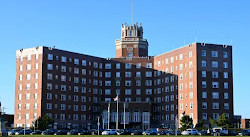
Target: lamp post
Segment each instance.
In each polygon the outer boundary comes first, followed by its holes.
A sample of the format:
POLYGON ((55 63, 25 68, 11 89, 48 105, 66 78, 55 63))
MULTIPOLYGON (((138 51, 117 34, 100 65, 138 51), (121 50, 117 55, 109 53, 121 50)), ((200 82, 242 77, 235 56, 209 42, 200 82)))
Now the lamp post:
POLYGON ((98 127, 98 135, 99 135, 100 123, 100 116, 97 117, 98 121, 97 123, 98 127))

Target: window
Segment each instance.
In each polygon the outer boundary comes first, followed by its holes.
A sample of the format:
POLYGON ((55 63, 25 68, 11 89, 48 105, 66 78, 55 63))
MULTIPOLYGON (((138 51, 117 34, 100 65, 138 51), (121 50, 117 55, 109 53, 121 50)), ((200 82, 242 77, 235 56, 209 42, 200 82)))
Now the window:
POLYGON ((168 64, 169 63, 168 59, 169 58, 165 59, 165 64, 168 64))
POLYGON ((219 116, 219 113, 213 113, 213 118, 214 120, 218 120, 219 116))
POLYGON ((213 109, 219 109, 219 103, 213 103, 213 109))
POLYGON ((175 62, 174 61, 174 57, 171 57, 171 63, 175 62))
POLYGON ((65 75, 61 75, 61 81, 66 81, 66 76, 65 75))
POLYGON ((190 92, 189 94, 189 98, 192 99, 193 97, 193 92, 190 92))
POLYGON ((192 55, 192 51, 189 51, 189 57, 192 57, 193 53, 192 55))
POLYGON ((206 88, 207 86, 206 85, 206 81, 202 81, 202 88, 206 88))
POLYGON ((53 54, 48 54, 48 60, 53 60, 53 54))
POLYGON ((219 99, 219 93, 217 92, 212 92, 212 95, 213 99, 219 99))
POLYGON ((202 109, 207 109, 207 102, 202 102, 202 109))
POLYGON ((38 69, 38 63, 35 64, 35 69, 38 69))
POLYGON ((227 52, 223 52, 223 58, 228 58, 228 53, 227 52))
POLYGON ((193 66, 193 65, 192 61, 189 61, 189 68, 192 68, 193 66))
POLYGON ((203 120, 207 120, 207 113, 202 113, 202 118, 203 120))
POLYGON ((223 62, 223 68, 228 68, 228 63, 227 62, 223 62))
POLYGON ((116 69, 120 69, 120 63, 116 63, 116 69))
POLYGON ((131 72, 125 72, 125 77, 131 77, 131 72))
POLYGON ((111 81, 105 81, 105 86, 111 86, 111 81))
POLYGON ((133 52, 128 52, 128 57, 133 57, 133 52))
POLYGON ((136 89, 136 95, 141 95, 141 89, 136 89))
POLYGON ((22 65, 19 66, 19 71, 22 71, 22 65))
POLYGON ((111 93, 111 89, 105 89, 105 95, 110 95, 111 93))
POLYGON ((224 109, 229 109, 229 103, 224 103, 224 109))
POLYGON ((202 92, 202 98, 207 98, 207 92, 202 92))
POLYGON ((125 69, 131 69, 132 68, 132 64, 130 63, 126 63, 125 65, 125 69))
POLYGON ((38 83, 35 83, 34 85, 34 89, 38 89, 38 83))
POLYGON ((201 62, 202 67, 206 67, 206 61, 202 60, 202 64, 201 62))
POLYGON ((116 86, 120 86, 120 80, 116 80, 116 86))
POLYGON ((206 78, 206 71, 202 71, 202 77, 205 78, 206 78))
POLYGON ((145 93, 146 92, 145 94, 147 95, 151 95, 152 93, 152 89, 146 89, 145 93))
POLYGON ((136 86, 141 86, 141 80, 136 80, 136 86))
POLYGON ((111 76, 111 72, 105 72, 105 76, 106 78, 110 78, 111 76))
POLYGON ((30 99, 30 93, 28 93, 25 95, 25 99, 28 100, 30 99))
POLYGON ((228 93, 224 93, 224 99, 228 99, 228 93))
POLYGON ((61 58, 61 62, 62 62, 66 63, 67 61, 67 57, 62 56, 61 58))
POLYGON ((53 64, 47 64, 47 69, 49 70, 53 70, 53 64))
POLYGON ((214 68, 218 68, 218 61, 212 61, 212 67, 214 68))
POLYGON ((131 95, 131 89, 125 89, 125 95, 131 95))
POLYGON ((141 67, 141 63, 137 63, 136 66, 137 69, 140 69, 141 67))
POLYGON ((183 60, 183 54, 180 54, 179 56, 179 60, 183 60))
POLYGON ((30 90, 30 84, 26 84, 26 90, 30 90))
POLYGON ((141 77, 141 72, 136 72, 136 77, 141 77))
POLYGON ((35 58, 36 60, 39 59, 39 54, 35 54, 35 58))
POLYGON ((193 103, 190 103, 190 109, 193 109, 193 103))
POLYGON ((224 82, 224 89, 228 89, 228 82, 224 82))
POLYGON ((206 50, 201 50, 201 56, 205 57, 206 55, 206 50))
POLYGON ((217 82, 212 82, 212 88, 219 88, 219 83, 217 82))
POLYGON ((152 77, 152 72, 151 71, 147 71, 146 73, 146 77, 152 77))
POLYGON ((224 72, 223 75, 223 76, 226 80, 228 77, 228 72, 224 72))
POLYGON ((111 69, 111 63, 106 63, 105 65, 105 69, 111 69))
POLYGON ((152 68, 152 63, 146 63, 146 68, 152 68))
POLYGON ((212 78, 218 78, 218 72, 213 71, 212 74, 212 78))
POLYGON ((87 61, 86 60, 82 60, 82 66, 86 66, 87 65, 87 61))
POLYGON ((218 57, 218 51, 212 51, 211 54, 212 57, 218 57))
POLYGON ((26 66, 26 70, 31 70, 31 64, 27 64, 26 66))

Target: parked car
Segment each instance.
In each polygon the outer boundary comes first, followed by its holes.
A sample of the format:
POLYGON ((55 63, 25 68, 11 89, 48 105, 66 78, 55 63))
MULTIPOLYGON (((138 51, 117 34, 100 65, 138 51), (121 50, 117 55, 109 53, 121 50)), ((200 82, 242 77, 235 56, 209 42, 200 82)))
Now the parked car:
POLYGON ((15 135, 15 133, 21 131, 23 129, 13 129, 9 131, 8 130, 8 135, 15 135))
POLYGON ((198 135, 208 135, 208 134, 207 130, 202 130, 198 132, 198 135))
POLYGON ((115 129, 107 129, 103 131, 102 134, 103 135, 116 135, 117 134, 117 130, 115 129))
POLYGON ((168 130, 161 130, 159 133, 159 135, 170 135, 170 131, 168 130))
POLYGON ((43 132, 40 130, 36 130, 33 132, 29 134, 33 135, 39 135, 43 132))
POLYGON ((198 130, 196 129, 187 129, 185 130, 180 134, 185 135, 198 135, 198 130))
POLYGON ((239 134, 241 136, 250 136, 250 129, 246 129, 242 130, 239 134))
POLYGON ((23 134, 28 135, 33 132, 31 129, 22 129, 24 130, 20 130, 20 131, 15 133, 15 135, 25 135, 23 134))
POLYGON ((68 131, 67 135, 77 135, 82 132, 84 131, 81 129, 71 129, 73 130, 68 131))
POLYGON ((53 134, 56 135, 67 135, 68 131, 69 130, 62 129, 64 130, 59 130, 55 133, 53 134))
POLYGON ((86 129, 81 132, 77 134, 79 135, 91 135, 91 130, 86 129))
POLYGON ((239 134, 234 130, 229 130, 228 133, 229 136, 235 136, 239 134))
POLYGON ((134 130, 132 129, 122 129, 118 131, 117 130, 117 135, 131 135, 132 134, 134 130))
POLYGON ((131 135, 142 135, 143 131, 144 130, 138 130, 136 129, 132 131, 131 135))
POLYGON ((214 127, 212 130, 212 135, 228 135, 228 129, 224 127, 214 127))
POLYGON ((42 135, 54 135, 55 132, 56 134, 57 130, 55 129, 47 129, 40 134, 42 135))
POLYGON ((141 134, 145 135, 158 135, 159 133, 157 129, 155 128, 152 128, 148 129, 141 134))
MULTIPOLYGON (((176 133, 176 131, 172 130, 170 131, 169 132, 170 135, 175 135, 176 133)), ((179 130, 177 130, 177 135, 181 135, 182 132, 179 130)))

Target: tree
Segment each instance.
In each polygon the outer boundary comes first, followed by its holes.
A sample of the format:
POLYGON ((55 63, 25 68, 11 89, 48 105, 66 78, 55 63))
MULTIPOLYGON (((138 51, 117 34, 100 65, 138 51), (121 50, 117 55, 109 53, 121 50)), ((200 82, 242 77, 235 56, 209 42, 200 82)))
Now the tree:
POLYGON ((201 130, 206 128, 203 126, 205 122, 206 121, 202 120, 200 122, 195 125, 195 127, 197 130, 201 130))
POLYGON ((36 126, 38 121, 38 129, 40 130, 44 130, 50 128, 51 124, 52 126, 54 122, 53 118, 52 120, 48 115, 43 115, 43 116, 38 118, 34 123, 36 126))
POLYGON ((181 118, 180 123, 182 131, 183 130, 190 128, 193 126, 193 119, 187 115, 184 114, 181 118))
POLYGON ((209 119, 210 124, 214 127, 217 126, 229 128, 233 126, 232 125, 230 121, 226 116, 226 114, 222 113, 224 114, 220 115, 217 121, 213 120, 214 119, 209 119))

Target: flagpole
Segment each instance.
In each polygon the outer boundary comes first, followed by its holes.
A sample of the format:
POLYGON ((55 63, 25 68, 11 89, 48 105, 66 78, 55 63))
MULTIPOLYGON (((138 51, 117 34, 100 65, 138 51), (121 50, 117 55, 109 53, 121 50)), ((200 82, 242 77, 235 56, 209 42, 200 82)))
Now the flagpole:
POLYGON ((119 95, 117 93, 117 114, 116 127, 117 131, 118 129, 118 123, 119 117, 118 113, 119 109, 118 106, 119 108, 119 95))
POLYGON ((110 103, 109 101, 108 108, 108 128, 109 130, 110 117, 110 103))
POLYGON ((124 104, 124 118, 123 116, 124 124, 124 130, 125 128, 125 101, 124 104))

